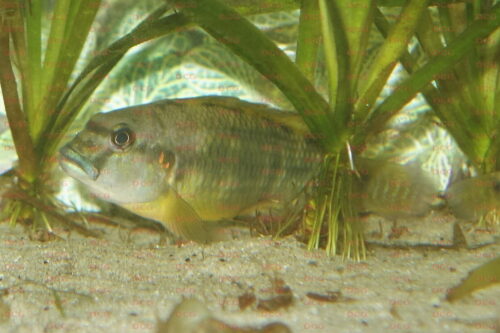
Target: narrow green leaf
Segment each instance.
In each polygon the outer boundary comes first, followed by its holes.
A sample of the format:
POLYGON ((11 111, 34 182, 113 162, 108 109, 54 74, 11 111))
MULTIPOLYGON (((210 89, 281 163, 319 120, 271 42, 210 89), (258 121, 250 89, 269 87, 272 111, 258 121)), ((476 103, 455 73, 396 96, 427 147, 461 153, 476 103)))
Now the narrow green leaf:
POLYGON ((345 128, 333 122, 328 112, 328 105, 316 91, 312 85, 282 51, 258 29, 235 11, 215 0, 170 0, 169 2, 195 22, 216 39, 222 43, 275 84, 293 104, 313 133, 320 136, 325 148, 329 150, 336 150, 340 148, 342 139, 340 135, 345 128))
MULTIPOLYGON (((23 110, 25 110, 25 105, 27 105, 30 97, 29 94, 29 71, 28 73, 29 65, 28 60, 26 56, 27 52, 27 48, 25 36, 24 20, 22 14, 24 11, 21 7, 10 19, 12 23, 16 28, 11 31, 11 36, 13 44, 14 50, 13 59, 14 57, 13 63, 18 65, 17 66, 20 77, 20 82, 22 89, 22 100, 23 110)), ((23 6, 22 2, 19 6, 23 6)))
POLYGON ((324 45, 325 56, 328 72, 330 96, 330 111, 333 115, 335 123, 338 129, 337 134, 345 138, 349 128, 347 125, 350 119, 352 112, 350 101, 350 94, 349 75, 350 65, 348 52, 349 48, 347 38, 345 32, 345 25, 342 19, 339 15, 340 12, 333 1, 325 0, 320 0, 321 23, 324 45))
MULTIPOLYGON (((338 57, 340 52, 336 50, 341 48, 336 46, 335 33, 334 29, 340 30, 343 28, 338 16, 334 17, 337 12, 337 8, 333 8, 333 2, 326 0, 318 0, 319 4, 321 19, 321 25, 324 47, 324 54, 328 75, 330 112, 334 112, 334 107, 336 104, 339 85, 339 70, 341 70, 338 57), (335 28, 333 23, 337 23, 335 28)), ((340 61, 346 60, 341 53, 341 57, 340 61)), ((344 49, 345 52, 348 49, 344 49)))
POLYGON ((55 8, 51 23, 51 27, 43 64, 41 84, 43 91, 40 105, 36 105, 37 109, 33 114, 33 118, 30 122, 31 132, 34 138, 38 137, 40 131, 43 127, 44 119, 47 118, 47 113, 45 110, 51 109, 49 105, 44 102, 49 98, 53 98, 54 94, 57 94, 56 89, 53 85, 55 74, 58 69, 59 57, 63 46, 65 31, 69 14, 71 1, 56 1, 55 8))
POLYGON ((2 92, 6 113, 13 139, 15 148, 19 158, 19 172, 21 176, 25 181, 32 182, 36 176, 36 165, 37 159, 33 143, 28 131, 26 130, 28 125, 22 110, 19 98, 17 85, 10 58, 10 40, 9 36, 12 28, 7 21, 3 21, 0 16, 0 50, 2 50, 2 56, 0 56, 0 85, 2 92))
POLYGON ((32 1, 29 10, 25 11, 26 27, 27 59, 29 67, 26 73, 28 89, 27 93, 29 97, 28 101, 29 105, 24 105, 28 120, 30 122, 34 121, 35 114, 37 105, 39 105, 41 97, 41 75, 42 77, 41 38, 42 34, 41 31, 42 1, 32 1))
MULTIPOLYGON (((87 5, 88 1, 86 0, 72 0, 68 15, 68 22, 75 22, 76 18, 80 19, 80 15, 82 14, 82 11, 88 9, 88 7, 82 6, 82 4, 87 5)), ((80 29, 79 25, 77 25, 73 24, 66 27, 65 30, 64 39, 64 43, 73 43, 73 42, 70 38, 72 34, 72 31, 76 29, 80 29)))
POLYGON ((319 10, 318 1, 302 0, 299 24, 296 57, 295 61, 298 67, 309 81, 313 83, 315 82, 315 74, 318 57, 318 52, 321 35, 321 28, 319 22, 320 15, 319 10))
POLYGON ((352 0, 348 1, 340 0, 336 0, 335 3, 338 8, 338 11, 341 18, 343 29, 347 37, 348 47, 344 52, 349 58, 350 68, 349 70, 350 74, 350 89, 354 92, 358 82, 358 76, 361 70, 363 61, 366 61, 366 49, 369 45, 368 40, 371 30, 373 21, 374 11, 376 7, 374 0, 352 0))
POLYGON ((499 159, 500 153, 500 121, 496 121, 497 127, 492 131, 490 136, 491 140, 489 145, 489 149, 487 151, 484 160, 483 168, 482 168, 485 173, 489 173, 494 172, 500 170, 500 157, 499 159))
POLYGON ((406 49, 410 39, 413 35, 423 12, 427 10, 427 5, 430 0, 409 0, 407 4, 404 8, 397 22, 393 27, 387 38, 381 47, 377 55, 368 72, 366 81, 360 88, 360 97, 355 106, 356 117, 361 120, 365 118, 368 113, 372 108, 393 69, 397 63, 402 54, 406 49))
POLYGON ((496 90, 500 85, 500 64, 498 60, 500 57, 500 28, 499 28, 486 38, 478 41, 481 57, 476 64, 476 68, 481 72, 481 80, 479 83, 479 92, 485 108, 485 112, 490 115, 491 119, 490 124, 494 126, 500 118, 499 106, 495 107, 495 96, 496 90))
POLYGON ((57 71, 57 79, 61 81, 66 87, 70 76, 72 74, 75 64, 79 57, 82 49, 85 43, 91 27, 101 3, 101 0, 80 0, 78 7, 76 4, 72 6, 70 15, 73 20, 78 20, 79 24, 77 25, 73 24, 67 27, 63 42, 68 46, 65 50, 61 57, 61 64, 65 64, 57 71))
MULTIPOLYGON (((43 100, 43 112, 38 112, 44 116, 36 126, 39 128, 39 132, 35 131, 35 135, 39 135, 41 129, 45 128, 47 123, 51 117, 47 117, 47 115, 57 116, 54 111, 54 109, 59 100, 66 90, 70 76, 78 59, 91 27, 100 4, 101 0, 79 0, 74 2, 73 1, 71 6, 65 9, 69 19, 65 19, 62 28, 57 22, 54 28, 54 38, 62 38, 62 42, 64 49, 53 47, 50 50, 51 42, 57 41, 54 39, 49 39, 44 67, 44 73, 47 73, 47 77, 44 76, 44 83, 48 84, 43 100), (78 25, 73 24, 78 16, 78 25), (57 66, 51 69, 50 66, 57 66)), ((58 13, 57 6, 54 16, 58 13)))

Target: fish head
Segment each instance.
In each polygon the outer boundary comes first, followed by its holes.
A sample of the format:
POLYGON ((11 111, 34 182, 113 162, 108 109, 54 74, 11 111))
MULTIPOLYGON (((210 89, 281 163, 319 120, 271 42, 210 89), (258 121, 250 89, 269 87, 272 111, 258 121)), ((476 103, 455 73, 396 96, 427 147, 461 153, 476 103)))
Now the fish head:
POLYGON ((159 133, 155 133, 155 128, 159 129, 158 124, 154 123, 153 117, 145 117, 137 112, 137 108, 129 108, 106 113, 100 113, 93 116, 82 131, 77 134, 75 138, 60 149, 60 164, 64 171, 74 178, 85 184, 96 197, 119 204, 149 202, 155 199, 167 191, 169 186, 166 180, 166 176, 173 166, 173 155, 162 149, 158 149, 159 133))

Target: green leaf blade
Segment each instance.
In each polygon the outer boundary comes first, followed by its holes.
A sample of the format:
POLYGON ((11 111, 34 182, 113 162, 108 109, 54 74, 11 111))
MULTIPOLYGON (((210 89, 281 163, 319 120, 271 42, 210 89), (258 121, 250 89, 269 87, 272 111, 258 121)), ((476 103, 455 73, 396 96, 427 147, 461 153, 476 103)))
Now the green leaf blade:
POLYGON ((335 1, 343 25, 342 27, 347 39, 348 49, 344 51, 350 60, 350 85, 351 91, 355 91, 363 60, 366 59, 366 50, 371 29, 373 22, 374 13, 376 8, 374 0, 352 0, 348 1, 339 0, 335 1))
POLYGON ((299 23, 299 28, 297 44, 296 59, 295 61, 298 67, 310 82, 315 82, 315 73, 318 57, 318 50, 321 34, 320 24, 318 23, 320 14, 317 1, 303 0, 302 2, 299 23))
POLYGON ((29 96, 28 105, 24 105, 28 120, 34 119, 37 105, 39 105, 41 96, 41 79, 42 71, 41 40, 42 30, 41 26, 42 8, 41 1, 33 1, 31 4, 30 10, 26 12, 26 35, 28 66, 26 77, 29 78, 27 83, 28 87, 27 92, 29 96))
POLYGON ((323 35, 325 56, 325 60, 327 64, 329 82, 330 98, 330 108, 339 137, 344 139, 347 135, 348 129, 347 125, 350 120, 352 112, 352 107, 350 101, 350 95, 351 91, 349 81, 351 65, 349 59, 349 46, 342 17, 338 16, 340 12, 334 2, 326 0, 320 0, 321 23, 323 35))

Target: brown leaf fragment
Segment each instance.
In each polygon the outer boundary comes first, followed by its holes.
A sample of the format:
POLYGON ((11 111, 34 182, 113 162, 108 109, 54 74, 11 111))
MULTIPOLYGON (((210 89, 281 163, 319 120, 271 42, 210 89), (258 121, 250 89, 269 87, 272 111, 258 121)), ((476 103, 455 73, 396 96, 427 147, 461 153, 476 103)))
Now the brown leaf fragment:
POLYGON ((335 303, 340 302, 351 302, 355 300, 352 298, 347 297, 343 296, 341 292, 339 291, 328 291, 324 294, 323 294, 312 292, 307 292, 306 296, 316 301, 325 302, 335 303))
POLYGON ((293 294, 291 288, 286 285, 284 280, 279 278, 275 278, 271 281, 272 285, 271 292, 275 295, 267 299, 259 299, 257 306, 257 309, 270 312, 275 311, 281 308, 285 308, 289 306, 293 303, 293 294))
POLYGON ((285 308, 289 306, 293 303, 293 294, 289 288, 287 289, 282 293, 267 299, 259 299, 257 306, 257 309, 264 311, 272 312, 282 308, 285 308))
POLYGON ((240 310, 244 310, 256 302, 256 297, 254 293, 247 292, 238 297, 238 302, 240 310))
POLYGON ((324 302, 329 302, 334 303, 339 301, 342 299, 342 295, 340 291, 327 291, 326 294, 321 294, 313 292, 307 292, 306 296, 314 300, 324 302))
POLYGON ((257 309, 270 312, 276 311, 281 308, 285 308, 289 306, 293 303, 293 296, 294 295, 291 294, 287 295, 281 295, 262 300, 259 300, 259 301, 257 305, 257 309))

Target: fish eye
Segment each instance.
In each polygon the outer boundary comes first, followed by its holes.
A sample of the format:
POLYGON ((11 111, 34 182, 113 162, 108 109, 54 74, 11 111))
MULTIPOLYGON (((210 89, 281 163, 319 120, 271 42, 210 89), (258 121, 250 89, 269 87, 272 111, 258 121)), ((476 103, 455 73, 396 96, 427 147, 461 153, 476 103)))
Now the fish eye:
POLYGON ((124 149, 131 145, 134 141, 134 134, 132 130, 131 130, 127 127, 120 127, 112 133, 111 140, 112 144, 116 147, 120 149, 124 149))

